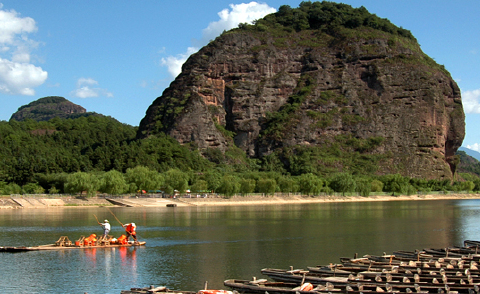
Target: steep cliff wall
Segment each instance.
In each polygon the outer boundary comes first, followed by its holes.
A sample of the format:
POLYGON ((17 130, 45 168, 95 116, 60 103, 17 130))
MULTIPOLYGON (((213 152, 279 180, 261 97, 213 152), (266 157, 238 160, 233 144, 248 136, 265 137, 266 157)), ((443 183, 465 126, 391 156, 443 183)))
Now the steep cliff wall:
MULTIPOLYGON (((295 153, 299 147, 331 148, 335 145, 342 151, 377 156, 375 160, 376 173, 400 173, 412 177, 435 178, 451 178, 455 168, 454 155, 464 138, 464 115, 459 88, 445 69, 423 53, 415 39, 402 31, 396 33, 361 25, 354 26, 340 25, 333 27, 325 23, 314 28, 309 14, 309 29, 299 29, 271 23, 271 19, 225 33, 188 59, 178 77, 149 108, 139 127, 138 137, 145 137, 161 132, 167 133, 182 143, 194 142, 199 149, 216 148, 224 151, 234 144, 252 157, 263 158, 276 151, 285 162, 285 150, 295 153)), ((349 170, 348 166, 338 162, 332 164, 332 170, 349 170)))

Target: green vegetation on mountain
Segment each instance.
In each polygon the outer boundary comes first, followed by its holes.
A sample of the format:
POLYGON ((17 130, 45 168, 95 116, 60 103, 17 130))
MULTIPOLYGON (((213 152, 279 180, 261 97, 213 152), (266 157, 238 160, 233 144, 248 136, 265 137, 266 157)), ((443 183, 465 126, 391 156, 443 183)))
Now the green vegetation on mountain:
POLYGON ((40 105, 45 105, 52 104, 56 105, 60 103, 67 102, 69 101, 63 97, 55 96, 50 96, 48 97, 42 98, 34 101, 26 105, 21 106, 18 110, 18 111, 22 110, 26 108, 32 107, 40 105))
POLYGON ((480 162, 476 159, 470 156, 464 151, 457 151, 457 156, 459 159, 458 172, 463 174, 461 175, 470 174, 473 176, 480 177, 480 162))
POLYGON ((99 115, 95 113, 87 113, 85 109, 82 107, 73 103, 62 97, 56 96, 50 96, 39 99, 21 107, 12 115, 11 119, 14 119, 18 121, 22 121, 27 119, 31 119, 37 121, 47 121, 55 117, 62 118, 74 118, 82 116, 99 115))
POLYGON ((19 122, 14 120, 0 122, 0 181, 11 182, 21 185, 35 181, 36 174, 45 174, 104 171, 116 170, 122 172, 140 165, 159 171, 166 171, 171 168, 180 168, 184 170, 201 170, 210 166, 210 163, 197 152, 190 151, 171 138, 163 136, 141 140, 134 140, 136 131, 134 127, 120 123, 112 118, 100 116, 90 116, 73 119, 63 119, 55 118, 47 122, 37 122, 29 119, 19 122))
MULTIPOLYGON (((73 119, 55 119, 39 122, 33 120, 0 122, 0 194, 71 193, 86 193, 91 196, 99 192, 112 194, 133 193, 139 190, 162 190, 170 194, 175 190, 182 191, 189 189, 194 193, 214 191, 225 195, 259 193, 271 194, 277 192, 311 194, 340 192, 344 194, 355 191, 365 196, 381 191, 397 194, 413 194, 419 192, 473 190, 480 190, 480 179, 477 175, 462 174, 464 181, 453 183, 447 180, 431 180, 411 179, 397 174, 393 175, 375 176, 374 160, 358 157, 358 171, 335 172, 334 165, 340 161, 334 155, 316 154, 308 148, 298 154, 289 154, 290 172, 282 168, 283 164, 279 164, 280 157, 270 156, 261 161, 247 158, 244 153, 233 150, 225 154, 219 153, 206 154, 213 162, 208 160, 197 151, 181 145, 166 135, 139 140, 135 139, 136 128, 119 122, 109 117, 90 116, 73 119), (318 173, 319 168, 315 164, 324 165, 324 173, 318 173)), ((282 160, 288 156, 283 154, 282 160)))
MULTIPOLYGON (((415 40, 410 31, 396 26, 387 19, 381 18, 371 13, 363 6, 357 9, 353 8, 349 5, 336 3, 328 1, 316 2, 304 1, 300 3, 299 8, 292 8, 287 5, 280 6, 278 12, 268 15, 262 19, 256 21, 254 25, 255 29, 262 31, 270 29, 277 29, 301 31, 302 30, 320 30, 331 33, 337 33, 340 26, 350 29, 355 29, 361 27, 367 27, 415 40)), ((241 24, 240 29, 249 29, 249 24, 241 24)))

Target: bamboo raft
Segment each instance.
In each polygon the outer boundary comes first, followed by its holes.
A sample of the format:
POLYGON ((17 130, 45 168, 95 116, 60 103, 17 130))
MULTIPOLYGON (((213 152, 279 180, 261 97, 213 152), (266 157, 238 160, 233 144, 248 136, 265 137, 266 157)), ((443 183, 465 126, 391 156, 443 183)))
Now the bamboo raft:
POLYGON ((101 238, 93 242, 85 242, 85 237, 81 235, 80 239, 72 243, 67 236, 61 236, 58 241, 52 244, 43 245, 27 247, 28 246, 8 247, 0 247, 0 252, 24 252, 29 251, 52 250, 77 249, 107 248, 131 247, 136 246, 143 246, 147 243, 145 241, 137 242, 129 241, 125 243, 115 243, 106 238, 101 238))
POLYGON ((480 260, 479 241, 466 240, 462 247, 454 247, 438 249, 427 249, 410 251, 397 251, 390 255, 384 254, 380 256, 366 255, 360 258, 340 258, 341 263, 309 267, 305 269, 280 269, 264 268, 260 272, 273 280, 273 282, 265 279, 241 280, 230 279, 224 281, 224 285, 240 293, 275 294, 340 293, 358 294, 395 293, 427 293, 480 294, 480 260))

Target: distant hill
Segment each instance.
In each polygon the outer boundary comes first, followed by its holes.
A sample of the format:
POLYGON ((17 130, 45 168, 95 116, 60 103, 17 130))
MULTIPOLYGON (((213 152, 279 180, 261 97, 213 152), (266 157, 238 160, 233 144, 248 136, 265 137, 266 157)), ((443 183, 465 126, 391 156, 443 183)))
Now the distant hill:
POLYGON ((51 96, 47 97, 41 98, 26 105, 20 107, 10 118, 18 121, 22 121, 26 119, 31 119, 37 121, 47 121, 51 119, 56 117, 61 118, 69 118, 76 117, 88 114, 85 108, 81 106, 77 105, 62 97, 56 96, 51 96))
POLYGON ((480 161, 480 152, 475 151, 471 149, 465 147, 461 147, 457 150, 459 151, 463 151, 468 155, 480 161))
POLYGON ((456 154, 459 158, 459 162, 457 166, 457 172, 461 174, 461 173, 465 173, 472 174, 478 176, 480 176, 480 161, 476 159, 476 158, 469 154, 471 152, 476 153, 477 156, 480 156, 480 153, 477 152, 467 148, 461 147, 456 153, 456 154), (464 151, 465 149, 469 152, 464 151))

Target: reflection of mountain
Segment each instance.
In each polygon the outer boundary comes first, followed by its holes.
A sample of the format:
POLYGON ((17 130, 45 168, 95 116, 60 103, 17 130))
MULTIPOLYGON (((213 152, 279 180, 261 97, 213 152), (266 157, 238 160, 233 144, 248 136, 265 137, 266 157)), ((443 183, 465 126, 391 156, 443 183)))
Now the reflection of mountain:
POLYGON ((452 239, 456 240, 457 244, 450 244, 453 245, 463 245, 463 240, 480 240, 480 232, 478 229, 478 225, 480 222, 480 200, 474 199, 466 200, 453 201, 451 210, 452 217, 446 218, 452 220, 451 225, 451 230, 447 233, 452 235, 452 239), (455 214, 455 217, 452 215, 455 214))

